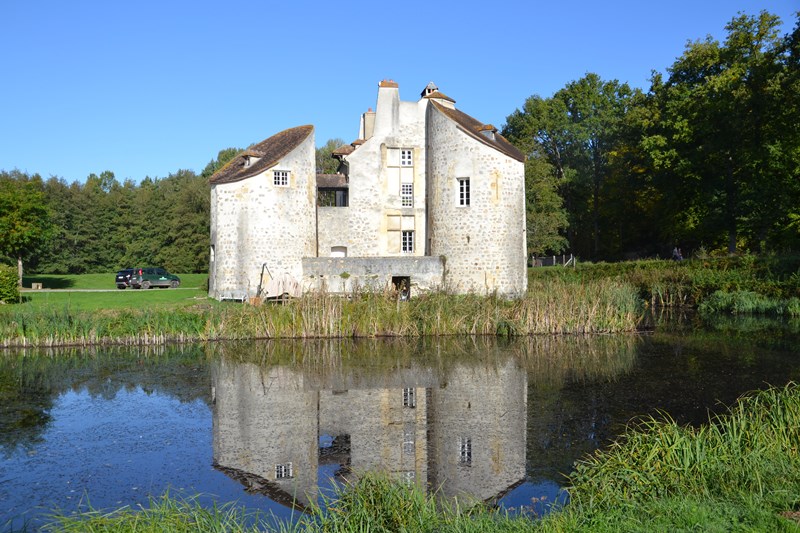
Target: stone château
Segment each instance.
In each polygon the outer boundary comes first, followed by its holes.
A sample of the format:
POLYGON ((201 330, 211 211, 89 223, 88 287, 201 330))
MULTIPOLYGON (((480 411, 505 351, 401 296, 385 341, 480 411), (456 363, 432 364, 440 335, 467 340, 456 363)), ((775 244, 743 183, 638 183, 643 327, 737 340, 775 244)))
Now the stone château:
POLYGON ((376 108, 361 115, 358 140, 333 152, 339 163, 338 174, 316 173, 314 128, 310 125, 289 128, 241 152, 211 177, 211 208, 210 295, 216 299, 270 297, 319 290, 345 293, 362 288, 373 290, 397 289, 405 296, 432 290, 480 294, 495 293, 509 297, 522 295, 527 289, 524 155, 499 134, 496 128, 482 123, 456 108, 454 100, 440 92, 433 83, 427 84, 418 101, 401 101, 397 82, 380 81, 376 108))

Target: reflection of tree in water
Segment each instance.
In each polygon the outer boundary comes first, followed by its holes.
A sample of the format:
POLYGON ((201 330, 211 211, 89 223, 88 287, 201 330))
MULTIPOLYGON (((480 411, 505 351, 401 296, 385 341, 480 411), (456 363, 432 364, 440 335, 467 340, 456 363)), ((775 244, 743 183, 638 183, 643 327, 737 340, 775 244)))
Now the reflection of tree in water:
MULTIPOLYGON (((659 412, 667 413, 680 424, 700 425, 708 422, 709 413, 721 413, 745 392, 800 379, 800 368, 796 365, 797 335, 795 328, 746 316, 744 320, 714 320, 714 329, 704 329, 695 322, 676 323, 613 349, 614 343, 626 337, 607 337, 611 343, 604 349, 602 342, 586 349, 595 351, 588 359, 599 362, 605 358, 601 351, 607 349, 609 359, 598 369, 578 367, 563 373, 564 379, 550 383, 531 372, 534 368, 549 368, 545 375, 554 376, 552 357, 544 356, 542 361, 528 364, 529 374, 528 401, 528 467, 530 476, 552 477, 571 471, 574 460, 610 442, 631 422, 648 415, 659 416, 659 412), (617 370, 604 375, 601 367, 613 368, 617 364, 617 370), (616 359, 612 353, 619 349, 616 359)), ((581 356, 578 338, 572 341, 577 351, 561 349, 568 359, 581 356)), ((558 354, 560 349, 552 349, 552 355, 558 354)))
POLYGON ((529 381, 538 386, 552 385, 559 386, 566 382, 581 381, 611 380, 629 371, 636 360, 638 348, 642 341, 640 335, 630 334, 603 336, 545 336, 529 337, 520 341, 520 354, 529 375, 529 381))
POLYGON ((0 359, 0 447, 7 458, 19 446, 27 449, 40 441, 42 432, 51 419, 49 411, 52 407, 53 397, 42 382, 41 375, 21 369, 27 362, 23 359, 12 361, 7 356, 0 359))
POLYGON ((629 373, 635 365, 643 338, 638 335, 540 337, 528 339, 524 347, 524 357, 528 374, 527 472, 531 478, 544 478, 560 481, 562 474, 570 471, 576 459, 594 450, 614 436, 616 431, 606 413, 607 406, 603 394, 592 387, 592 383, 610 383, 629 373), (572 394, 573 386, 581 392, 572 394))
POLYGON ((7 352, 0 358, 0 449, 7 456, 20 447, 27 449, 40 441, 51 419, 49 413, 58 397, 68 391, 86 391, 92 396, 113 399, 120 390, 133 390, 140 388, 147 393, 157 393, 176 398, 183 402, 191 402, 200 397, 208 403, 208 368, 203 344, 194 346, 78 348, 7 352))

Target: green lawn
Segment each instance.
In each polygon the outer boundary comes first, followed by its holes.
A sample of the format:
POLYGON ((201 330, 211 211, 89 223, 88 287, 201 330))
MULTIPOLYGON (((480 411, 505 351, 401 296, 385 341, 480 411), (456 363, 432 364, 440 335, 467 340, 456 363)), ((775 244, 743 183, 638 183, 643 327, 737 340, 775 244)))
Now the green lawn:
MULTIPOLYGON (((207 274, 180 274, 181 286, 177 289, 166 289, 156 288, 145 290, 126 289, 122 290, 116 289, 114 272, 105 274, 59 275, 37 275, 23 277, 23 305, 44 309, 60 309, 69 308, 79 310, 148 308, 177 308, 195 305, 199 303, 217 303, 207 297, 206 284, 207 274), (42 283, 44 291, 29 290, 32 283, 42 283), (99 292, 77 292, 92 290, 99 292), (57 289, 52 292, 46 289, 57 289)), ((4 306, 0 311, 8 311, 17 306, 4 306)))
MULTIPOLYGON (((116 289, 115 280, 115 272, 98 274, 62 275, 32 275, 23 277, 23 288, 30 288, 32 283, 42 283, 43 289, 76 289, 80 290, 93 289, 116 289)), ((178 274, 181 280, 181 288, 200 288, 204 287, 208 276, 207 274, 178 274)))

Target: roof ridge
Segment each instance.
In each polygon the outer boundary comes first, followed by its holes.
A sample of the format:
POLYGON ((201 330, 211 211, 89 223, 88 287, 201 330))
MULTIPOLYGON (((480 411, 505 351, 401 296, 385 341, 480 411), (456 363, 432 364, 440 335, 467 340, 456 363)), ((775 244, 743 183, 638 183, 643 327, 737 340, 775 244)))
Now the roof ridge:
POLYGON ((278 161, 300 145, 314 130, 313 125, 303 125, 284 130, 240 152, 225 165, 212 175, 209 179, 210 185, 236 182, 252 177, 275 165, 278 161), (260 158, 255 163, 251 164, 246 159, 253 156, 260 158))

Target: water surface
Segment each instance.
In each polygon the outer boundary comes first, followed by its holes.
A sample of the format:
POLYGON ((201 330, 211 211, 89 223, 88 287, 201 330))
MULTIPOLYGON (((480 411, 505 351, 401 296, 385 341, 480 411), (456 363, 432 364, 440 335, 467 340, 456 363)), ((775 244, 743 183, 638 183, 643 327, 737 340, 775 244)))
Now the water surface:
POLYGON ((319 491, 374 469, 439 491, 440 496, 482 500, 539 515, 566 497, 561 489, 574 461, 613 439, 637 416, 665 413, 682 423, 701 424, 746 391, 799 379, 798 331, 790 325, 753 321, 704 329, 696 327, 666 328, 644 335, 515 339, 509 341, 492 338, 237 343, 151 349, 100 349, 85 351, 6 353, 0 359, 0 515, 2 528, 39 527, 53 510, 106 509, 142 505, 165 493, 199 497, 203 504, 234 502, 287 520, 319 499, 319 491))

